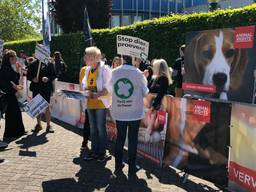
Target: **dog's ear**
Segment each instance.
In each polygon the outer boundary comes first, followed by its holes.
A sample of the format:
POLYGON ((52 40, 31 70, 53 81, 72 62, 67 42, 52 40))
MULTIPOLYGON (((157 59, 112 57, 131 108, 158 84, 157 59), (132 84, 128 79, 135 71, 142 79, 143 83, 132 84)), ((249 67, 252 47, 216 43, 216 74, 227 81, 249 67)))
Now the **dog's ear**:
POLYGON ((239 88, 242 82, 242 81, 245 71, 248 61, 248 54, 246 49, 236 49, 235 52, 235 56, 233 61, 231 64, 231 71, 230 88, 233 90, 235 90, 239 88))
POLYGON ((199 33, 199 34, 195 36, 186 48, 185 51, 185 71, 189 72, 187 73, 185 73, 185 80, 186 82, 201 83, 202 81, 203 76, 201 75, 200 74, 199 63, 200 58, 198 54, 200 53, 200 47, 199 45, 200 41, 204 34, 203 33, 199 33))

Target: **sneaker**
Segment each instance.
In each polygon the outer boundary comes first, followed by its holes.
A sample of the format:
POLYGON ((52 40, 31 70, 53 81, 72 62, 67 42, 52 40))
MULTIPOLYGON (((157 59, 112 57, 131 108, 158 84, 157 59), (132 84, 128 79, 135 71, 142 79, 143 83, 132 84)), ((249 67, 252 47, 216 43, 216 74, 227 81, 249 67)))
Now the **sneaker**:
POLYGON ((54 131, 51 126, 47 126, 46 131, 48 133, 54 133, 54 131))
POLYGON ((38 132, 42 130, 42 126, 38 124, 37 124, 33 130, 31 131, 34 132, 38 132))
POLYGON ((80 150, 90 151, 89 150, 87 143, 83 142, 81 147, 80 150))
POLYGON ((86 161, 90 161, 94 160, 98 158, 98 156, 92 153, 90 153, 86 155, 83 159, 86 161))

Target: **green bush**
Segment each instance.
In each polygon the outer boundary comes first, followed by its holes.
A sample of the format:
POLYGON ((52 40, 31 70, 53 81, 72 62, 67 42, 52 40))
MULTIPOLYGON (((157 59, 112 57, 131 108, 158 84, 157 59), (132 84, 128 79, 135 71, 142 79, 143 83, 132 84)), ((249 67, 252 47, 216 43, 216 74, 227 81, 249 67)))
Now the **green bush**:
MULTIPOLYGON (((108 59, 112 59, 116 54, 116 35, 121 34, 135 36, 144 39, 150 43, 149 54, 149 59, 158 58, 165 58, 171 67, 178 55, 178 49, 180 45, 185 43, 185 37, 187 32, 211 29, 255 25, 256 23, 256 4, 252 5, 244 8, 236 9, 218 10, 214 12, 204 13, 196 13, 184 15, 175 14, 157 19, 149 20, 133 24, 129 26, 98 30, 93 30, 93 37, 96 41, 96 45, 105 53, 108 59)), ((58 50, 62 52, 63 57, 69 68, 68 72, 69 79, 66 81, 77 82, 80 65, 82 64, 82 58, 84 47, 83 33, 79 33, 77 34, 69 34, 53 37, 51 44, 51 50, 53 51, 58 50)), ((29 41, 23 41, 9 42, 5 44, 5 48, 11 48, 18 51, 18 50, 22 49, 31 55, 34 51, 35 43, 40 40, 31 40, 29 41)))

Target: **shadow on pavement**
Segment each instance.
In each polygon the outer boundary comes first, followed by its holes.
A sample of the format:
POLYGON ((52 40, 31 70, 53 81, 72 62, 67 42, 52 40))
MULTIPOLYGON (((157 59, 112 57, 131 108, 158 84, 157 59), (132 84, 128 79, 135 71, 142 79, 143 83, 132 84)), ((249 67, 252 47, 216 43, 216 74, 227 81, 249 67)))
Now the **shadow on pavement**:
POLYGON ((39 133, 34 132, 33 133, 24 137, 20 140, 19 140, 14 143, 21 145, 19 146, 21 150, 20 149, 19 155, 22 156, 36 157, 36 152, 32 151, 29 151, 29 148, 34 147, 40 145, 42 145, 48 142, 47 136, 46 138, 47 133, 45 132, 40 135, 37 134, 39 133))
MULTIPOLYGON (((72 189, 77 189, 75 191, 81 191, 90 192, 99 189, 110 192, 124 192, 129 191, 133 192, 137 191, 142 192, 152 191, 148 188, 147 184, 154 176, 158 179, 159 183, 170 185, 174 185, 183 189, 187 191, 194 191, 198 192, 205 191, 211 191, 213 192, 220 191, 200 183, 195 183, 188 178, 184 183, 184 178, 173 169, 171 167, 163 168, 160 167, 147 159, 140 157, 137 158, 137 163, 140 168, 140 170, 144 170, 148 180, 140 179, 136 182, 132 183, 126 182, 125 184, 121 184, 117 183, 114 179, 111 179, 112 172, 110 172, 115 170, 110 170, 105 167, 106 163, 88 162, 85 161, 80 158, 85 156, 81 153, 80 157, 74 159, 73 162, 80 165, 81 169, 76 175, 78 182, 73 178, 69 178, 65 179, 49 181, 43 183, 44 192, 57 191, 50 189, 58 183, 59 187, 63 185, 66 186, 66 182, 73 187, 68 190, 63 189, 58 191, 69 191, 72 189)), ((59 125, 65 129, 82 136, 82 130, 79 129, 55 119, 53 122, 59 125)), ((109 141, 109 151, 114 157, 114 143, 109 141)), ((124 162, 127 163, 127 149, 124 152, 124 162)))

